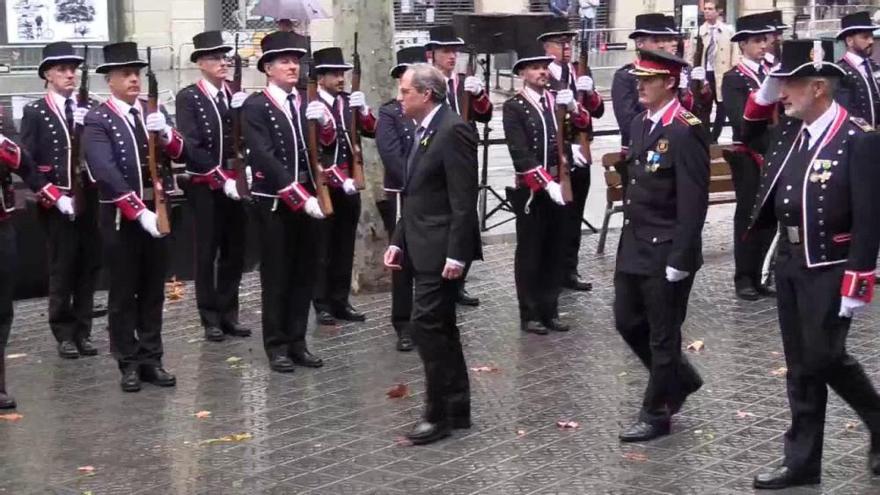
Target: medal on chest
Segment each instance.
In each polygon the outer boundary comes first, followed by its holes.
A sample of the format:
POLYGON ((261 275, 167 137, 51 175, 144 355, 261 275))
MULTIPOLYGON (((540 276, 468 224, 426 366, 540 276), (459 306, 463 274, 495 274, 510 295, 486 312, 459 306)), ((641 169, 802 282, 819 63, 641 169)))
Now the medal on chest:
POLYGON ((827 159, 817 159, 813 161, 809 178, 810 183, 817 183, 824 184, 832 177, 832 168, 837 165, 838 162, 827 159))
POLYGON ((645 166, 645 171, 649 173, 655 172, 659 167, 659 162, 662 154, 653 150, 649 150, 647 153, 647 158, 645 166))

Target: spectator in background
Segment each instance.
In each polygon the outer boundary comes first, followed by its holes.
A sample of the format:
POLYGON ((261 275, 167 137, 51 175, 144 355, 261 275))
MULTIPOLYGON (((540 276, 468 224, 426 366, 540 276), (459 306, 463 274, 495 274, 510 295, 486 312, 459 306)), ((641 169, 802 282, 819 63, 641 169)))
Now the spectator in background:
POLYGON ((566 17, 570 11, 571 5, 570 0, 549 0, 549 8, 551 12, 555 15, 559 17, 566 17))
MULTIPOLYGON (((601 0, 579 0, 579 16, 582 20, 585 29, 590 30, 595 28, 595 21, 597 10, 601 4, 601 0)), ((586 46, 587 46, 592 50, 596 49, 593 45, 593 33, 589 32, 584 33, 587 38, 586 46)))

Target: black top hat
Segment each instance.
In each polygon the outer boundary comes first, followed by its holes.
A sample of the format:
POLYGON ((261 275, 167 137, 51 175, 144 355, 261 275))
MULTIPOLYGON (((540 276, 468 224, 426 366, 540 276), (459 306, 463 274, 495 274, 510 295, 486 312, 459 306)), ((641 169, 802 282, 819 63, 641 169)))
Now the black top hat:
POLYGON ((770 19, 770 24, 774 26, 777 31, 782 31, 786 30, 791 27, 783 22, 783 14, 781 10, 774 10, 767 13, 768 19, 770 19))
POLYGON ((221 31, 208 31, 197 34, 193 38, 194 49, 190 56, 191 62, 196 62, 199 57, 216 52, 227 52, 233 49, 233 47, 224 43, 221 31))
POLYGON ((664 35, 673 36, 680 34, 675 28, 673 20, 671 27, 665 15, 657 13, 644 14, 637 15, 635 19, 635 28, 628 38, 633 39, 641 36, 656 35, 664 35))
POLYGON ((861 32, 869 31, 872 32, 880 27, 873 24, 869 12, 865 11, 860 11, 844 16, 841 20, 841 30, 836 34, 836 39, 841 40, 847 36, 861 32))
POLYGON ((260 72, 265 72, 264 68, 264 64, 283 54, 295 54, 301 56, 308 54, 308 39, 305 37, 293 32, 281 31, 276 31, 265 36, 261 41, 261 46, 262 54, 257 63, 257 67, 260 72))
POLYGON ((834 42, 830 40, 798 39, 800 40, 785 40, 782 45, 781 64, 779 69, 770 73, 769 76, 790 78, 799 77, 834 77, 845 76, 844 71, 834 63, 834 42))
POLYGON ((346 71, 352 69, 353 65, 345 63, 341 48, 337 47, 329 47, 313 52, 312 56, 315 70, 318 74, 329 71, 346 71))
POLYGON ((424 45, 426 50, 431 50, 438 46, 447 46, 451 47, 460 46, 464 46, 465 42, 461 38, 456 36, 453 25, 439 25, 429 29, 429 41, 424 45))
POLYGON ((571 30, 569 24, 568 18, 564 17, 555 17, 549 19, 545 27, 546 31, 538 36, 537 40, 542 42, 555 37, 573 37, 577 35, 577 31, 571 30))
POLYGON ((669 76, 679 76, 682 68, 688 66, 687 62, 679 57, 664 50, 653 51, 651 50, 639 50, 639 56, 634 64, 634 68, 629 71, 629 73, 638 77, 669 76))
POLYGON ((776 32, 777 28, 770 14, 771 13, 758 13, 741 17, 736 20, 736 31, 730 40, 734 42, 742 41, 756 35, 764 35, 776 32))
POLYGON ((521 47, 517 51, 517 58, 513 65, 512 70, 514 74, 518 74, 520 69, 527 64, 537 62, 545 63, 549 64, 555 60, 555 58, 546 54, 543 47, 540 43, 533 42, 521 47))
POLYGON ((391 77, 396 79, 401 77, 404 72, 410 65, 418 63, 426 63, 427 61, 424 46, 411 46, 399 50, 396 55, 397 63, 391 70, 390 73, 391 77))
POLYGON ((669 33, 674 36, 683 36, 684 34, 679 28, 676 24, 674 16, 666 15, 664 18, 664 26, 669 33))
POLYGON ((136 42, 120 42, 103 46, 104 63, 98 66, 95 70, 98 73, 104 74, 113 69, 125 67, 134 67, 141 68, 148 65, 146 61, 139 59, 139 54, 136 42))
POLYGON ((81 64, 84 60, 82 56, 76 55, 74 49, 70 43, 63 41, 48 44, 43 47, 42 54, 43 58, 38 68, 38 73, 39 77, 45 79, 43 72, 54 65, 64 63, 73 63, 77 65, 81 64))

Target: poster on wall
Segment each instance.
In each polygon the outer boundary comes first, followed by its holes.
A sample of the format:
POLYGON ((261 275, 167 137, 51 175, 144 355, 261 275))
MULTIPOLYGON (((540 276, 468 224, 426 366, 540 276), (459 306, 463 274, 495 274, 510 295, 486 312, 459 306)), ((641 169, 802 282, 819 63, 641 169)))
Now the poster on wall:
POLYGON ((91 42, 109 42, 108 0, 6 0, 7 43, 32 43, 39 44, 62 40, 74 43, 91 42))

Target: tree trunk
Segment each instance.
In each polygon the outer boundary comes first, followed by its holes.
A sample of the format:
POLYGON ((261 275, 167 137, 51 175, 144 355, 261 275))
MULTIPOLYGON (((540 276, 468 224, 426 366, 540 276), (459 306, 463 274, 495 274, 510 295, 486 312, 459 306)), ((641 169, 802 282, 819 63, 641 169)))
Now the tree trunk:
MULTIPOLYGON (((354 32, 358 32, 358 50, 361 56, 361 90, 365 93, 368 104, 376 115, 380 106, 396 94, 396 82, 388 75, 395 56, 393 48, 394 25, 392 0, 333 0, 334 34, 334 45, 341 47, 348 61, 353 53, 354 32)), ((362 208, 356 243, 352 289, 353 293, 384 290, 389 286, 390 278, 382 264, 382 256, 387 246, 388 239, 375 203, 385 197, 382 185, 383 169, 374 141, 370 139, 363 139, 362 144, 366 182, 366 188, 361 192, 362 208)))

